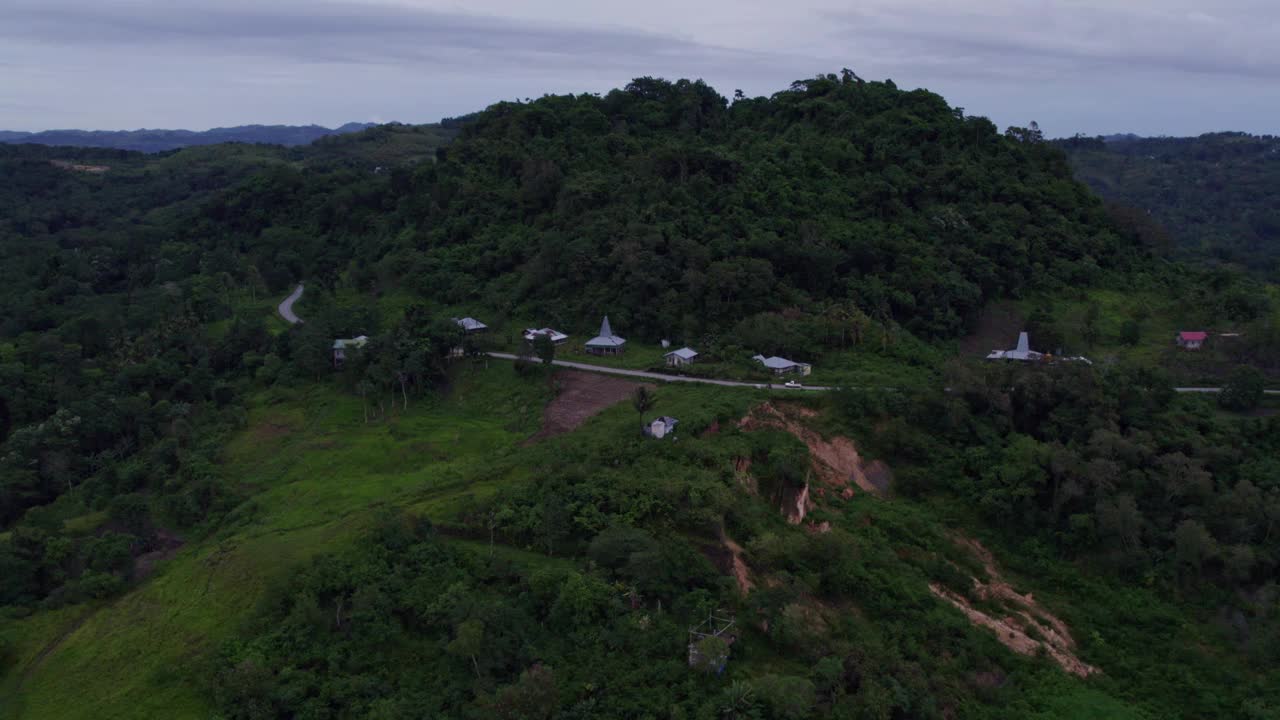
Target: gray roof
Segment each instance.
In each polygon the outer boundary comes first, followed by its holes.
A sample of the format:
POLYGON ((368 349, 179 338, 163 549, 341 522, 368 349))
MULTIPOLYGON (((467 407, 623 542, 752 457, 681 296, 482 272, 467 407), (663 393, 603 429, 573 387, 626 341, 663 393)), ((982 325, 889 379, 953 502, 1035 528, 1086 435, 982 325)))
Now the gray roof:
POLYGON ((471 317, 465 317, 463 318, 453 318, 453 321, 461 327, 465 331, 469 332, 487 329, 487 325, 471 317))
POLYGON ((698 353, 690 348, 686 347, 664 354, 664 357, 668 357, 674 355, 686 360, 692 359, 698 355, 698 353))
POLYGON ((772 356, 767 358, 761 355, 756 355, 752 358, 762 364, 767 368, 775 370, 784 369, 789 369, 798 366, 802 366, 806 363, 800 363, 776 356, 772 356))
POLYGON ((553 342, 557 342, 566 339, 568 335, 552 328, 529 328, 524 331, 523 336, 527 341, 533 341, 538 335, 548 335, 553 342))
POLYGON ((1042 353, 1030 350, 1029 343, 1029 334, 1025 331, 1020 333, 1016 349, 1010 350, 994 350, 987 357, 987 359, 1004 359, 1024 361, 1034 360, 1038 360, 1043 357, 1042 353))
POLYGON ((601 327, 598 336, 592 339, 586 343, 587 346, 596 347, 621 347, 626 341, 624 338, 614 335, 609 322, 607 315, 603 319, 601 327))

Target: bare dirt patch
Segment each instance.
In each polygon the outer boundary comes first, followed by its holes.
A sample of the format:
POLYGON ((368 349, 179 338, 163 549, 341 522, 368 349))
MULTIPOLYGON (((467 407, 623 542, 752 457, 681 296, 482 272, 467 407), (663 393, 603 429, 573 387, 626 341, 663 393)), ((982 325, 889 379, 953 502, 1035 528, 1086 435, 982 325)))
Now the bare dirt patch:
MULTIPOLYGON (((628 399, 641 384, 601 374, 571 371, 560 371, 554 376, 560 387, 560 391, 544 410, 542 428, 526 442, 533 442, 572 431, 591 417, 609 407, 628 399)), ((652 390, 654 385, 646 384, 652 390)))
POLYGON ((153 573, 159 563, 174 556, 185 543, 182 538, 168 530, 160 528, 157 533, 154 549, 135 558, 134 563, 133 576, 138 580, 145 579, 153 573))
POLYGON ((803 422, 817 415, 815 411, 799 406, 767 402, 758 406, 739 422, 739 426, 746 430, 769 428, 789 432, 809 448, 814 475, 827 485, 840 488, 853 484, 867 492, 884 496, 892 479, 892 474, 887 465, 880 461, 864 462, 851 439, 841 436, 825 438, 803 422))
POLYGON ((976 540, 956 536, 955 542, 970 551, 983 565, 988 577, 986 582, 973 578, 973 596, 982 602, 998 604, 1004 612, 1001 618, 975 608, 968 599, 936 583, 929 584, 931 592, 958 608, 973 624, 993 630, 999 641, 1013 651, 1023 655, 1032 656, 1042 651, 1048 654, 1067 672, 1084 678, 1101 670, 1080 660, 1074 653, 1076 644, 1067 627, 1060 619, 1039 606, 1031 594, 1020 594, 1002 578, 991 553, 976 540))
POLYGON ((973 333, 961 339, 959 343, 961 354, 968 356, 986 356, 992 349, 1005 349, 1014 347, 1017 341, 1019 332, 1025 330, 1025 319, 1014 304, 1010 300, 989 304, 984 310, 973 333))

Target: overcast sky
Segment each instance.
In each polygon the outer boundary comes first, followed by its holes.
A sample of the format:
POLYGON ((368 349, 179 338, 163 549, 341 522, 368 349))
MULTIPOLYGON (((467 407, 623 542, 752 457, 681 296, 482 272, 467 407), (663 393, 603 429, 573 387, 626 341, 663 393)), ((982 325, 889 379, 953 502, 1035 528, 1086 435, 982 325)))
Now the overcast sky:
POLYGON ((554 93, 607 91, 641 75, 702 78, 727 96, 740 88, 749 95, 771 94, 797 79, 849 67, 866 79, 892 78, 900 87, 925 87, 1003 127, 1037 120, 1051 136, 1121 132, 1182 135, 1221 129, 1280 134, 1280 3, 1275 0, 637 0, 166 0, 0 0, 0 129, 203 128, 244 124, 340 124, 347 121, 426 122, 483 108, 492 102, 554 93))

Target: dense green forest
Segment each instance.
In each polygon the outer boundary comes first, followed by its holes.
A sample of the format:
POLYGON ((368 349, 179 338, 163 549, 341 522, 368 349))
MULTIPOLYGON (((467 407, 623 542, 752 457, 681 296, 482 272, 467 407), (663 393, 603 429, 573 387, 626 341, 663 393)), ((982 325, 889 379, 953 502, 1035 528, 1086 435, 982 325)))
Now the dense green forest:
POLYGON ((1272 717, 1278 711, 1280 430, 1261 393, 1280 346, 1273 289, 1237 272, 1176 264, 1157 228, 1105 203, 1074 179, 1066 155, 1032 128, 999 129, 928 94, 843 73, 798 82, 771 97, 725 99, 701 82, 641 79, 610 93, 501 104, 441 126, 382 126, 293 148, 225 144, 157 154, 20 145, 0 147, 0 696, 0 717, 85 717, 54 690, 73 681, 111 693, 107 717, 832 717, 1272 717), (569 381, 541 367, 493 362, 449 318, 481 315, 501 333, 532 323, 585 333, 605 314, 636 345, 672 338, 727 364, 759 352, 914 369, 907 384, 781 402, 763 390, 667 386, 610 409, 566 436, 540 437, 540 414, 569 381), (1166 297, 1249 328, 1220 399, 1176 395, 1173 378, 1138 354, 1091 366, 991 367, 955 352, 995 302, 1034 303, 1028 323, 1040 342, 1136 345, 1151 311, 1106 318, 1090 292, 1166 297), (894 468, 892 491, 844 490, 849 478, 821 476, 831 437, 894 468), (967 617, 1021 613, 1035 595, 1041 624, 1016 631, 1039 651, 1018 656, 967 617), (689 662, 688 630, 713 614, 736 617, 733 647, 701 642, 700 655, 729 662, 689 662), (637 413, 679 414, 678 442, 649 442, 638 432, 637 413), (275 302, 305 281, 299 326, 275 317, 275 302), (332 339, 362 334, 372 339, 334 373, 332 339), (1046 302, 1089 306, 1078 328, 1046 302), (814 498, 802 523, 784 509, 798 497, 814 498))
POLYGON ((1280 138, 1239 133, 1214 133, 1192 138, 1143 138, 1127 136, 1105 141, 1101 138, 1075 138, 1055 142, 1066 151, 1078 178, 1104 198, 1125 207, 1124 213, 1147 215, 1163 228, 1151 228, 1154 235, 1167 231, 1164 241, 1176 248, 1181 258, 1239 265, 1275 278, 1280 276, 1280 213, 1274 200, 1280 189, 1280 138))

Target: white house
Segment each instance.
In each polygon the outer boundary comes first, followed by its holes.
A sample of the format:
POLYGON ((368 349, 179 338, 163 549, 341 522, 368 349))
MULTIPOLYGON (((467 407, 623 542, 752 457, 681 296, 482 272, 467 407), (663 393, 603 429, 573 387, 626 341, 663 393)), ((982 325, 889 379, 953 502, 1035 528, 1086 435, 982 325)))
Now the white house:
POLYGON ((812 369, 810 364, 796 362, 788 359, 775 356, 767 357, 760 355, 755 355, 752 359, 758 362, 776 375, 793 374, 798 374, 804 376, 810 375, 812 369))
POLYGON ((451 318, 467 334, 485 331, 489 327, 476 319, 469 317, 463 318, 451 318))
POLYGON ((690 348, 686 347, 664 354, 667 367, 681 367, 689 365, 695 362, 699 354, 690 348))
POLYGON ((625 349, 626 340, 613 334, 607 315, 603 319, 599 334, 584 345, 587 353, 597 355, 613 355, 622 353, 625 349))
POLYGON ((1045 358, 1042 353, 1031 350, 1029 346, 1029 334, 1025 331, 1020 333, 1018 343, 1016 348, 1012 350, 994 350, 988 355, 986 359, 995 360, 1037 361, 1045 358))
POLYGON ((523 334, 523 339, 527 342, 531 343, 541 336, 545 336, 549 337, 554 345, 561 345, 568 339, 568 335, 552 328, 542 328, 538 329, 526 329, 523 334))
POLYGON ((361 335, 354 338, 346 339, 335 339, 333 346, 333 360, 336 367, 342 365, 346 358, 346 349, 351 348, 356 349, 364 347, 368 341, 368 336, 361 335))
POLYGON ((661 439, 668 435, 673 434, 678 423, 677 419, 667 416, 663 416, 655 419, 645 426, 644 431, 647 436, 657 439, 661 439))

